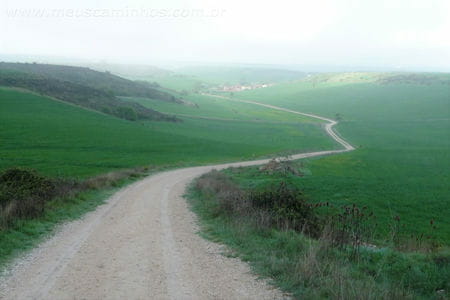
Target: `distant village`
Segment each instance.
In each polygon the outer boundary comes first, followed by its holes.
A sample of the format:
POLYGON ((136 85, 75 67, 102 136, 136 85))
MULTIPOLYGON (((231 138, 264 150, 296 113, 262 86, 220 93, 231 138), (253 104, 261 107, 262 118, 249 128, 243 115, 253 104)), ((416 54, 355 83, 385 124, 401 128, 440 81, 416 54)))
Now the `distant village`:
POLYGON ((235 85, 225 85, 221 86, 216 89, 217 91, 228 92, 237 92, 247 90, 251 90, 261 88, 265 88, 274 84, 253 84, 245 85, 237 84, 235 85))

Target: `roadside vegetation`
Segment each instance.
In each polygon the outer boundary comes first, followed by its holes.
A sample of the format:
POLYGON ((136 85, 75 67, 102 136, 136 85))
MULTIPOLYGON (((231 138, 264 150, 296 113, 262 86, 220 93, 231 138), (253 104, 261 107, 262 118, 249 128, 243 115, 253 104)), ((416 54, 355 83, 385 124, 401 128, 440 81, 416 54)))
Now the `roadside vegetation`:
POLYGON ((331 202, 316 202, 308 198, 298 186, 298 182, 309 175, 300 163, 273 161, 263 167, 233 168, 221 172, 215 171, 201 176, 192 186, 188 197, 193 209, 200 216, 202 235, 214 241, 224 243, 230 247, 226 255, 236 256, 250 263, 256 273, 273 280, 276 285, 300 299, 435 299, 446 299, 450 294, 450 251, 435 237, 436 229, 432 221, 424 236, 413 234, 401 228, 401 221, 397 215, 389 224, 379 224, 371 206, 360 207, 355 204, 336 205, 331 202), (387 227, 389 235, 381 237, 376 234, 375 226, 387 227))
POLYGON ((14 257, 33 247, 44 238, 51 234, 58 225, 66 221, 75 219, 94 209, 121 187, 160 169, 156 168, 141 167, 112 172, 92 177, 82 180, 63 178, 47 177, 31 169, 19 168, 7 169, 0 173, 0 270, 14 257))

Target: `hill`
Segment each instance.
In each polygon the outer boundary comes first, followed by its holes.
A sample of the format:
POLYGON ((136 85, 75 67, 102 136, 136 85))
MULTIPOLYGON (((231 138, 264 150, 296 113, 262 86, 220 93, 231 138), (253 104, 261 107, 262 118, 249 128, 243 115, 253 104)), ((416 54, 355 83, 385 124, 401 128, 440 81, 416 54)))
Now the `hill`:
POLYGON ((69 102, 87 108, 92 109, 121 118, 129 120, 138 120, 143 119, 165 121, 177 121, 176 118, 158 112, 150 108, 146 108, 136 103, 122 101, 116 96, 123 95, 145 95, 146 98, 153 97, 158 97, 152 99, 157 99, 174 103, 182 102, 171 95, 148 87, 146 83, 138 83, 127 80, 111 74, 98 72, 83 68, 49 65, 0 63, 0 86, 15 87, 26 89, 64 101, 69 102), (162 94, 164 97, 157 96, 162 94), (73 75, 70 71, 74 71, 73 75))
POLYGON ((346 72, 344 73, 325 73, 308 76, 304 79, 304 81, 317 84, 320 83, 327 83, 329 84, 334 83, 345 84, 366 83, 389 84, 403 84, 424 85, 439 84, 450 85, 450 77, 444 73, 425 73, 391 72, 387 73, 373 72, 346 72))
POLYGON ((97 89, 100 89, 111 93, 116 96, 129 96, 142 97, 171 102, 177 102, 182 103, 177 98, 170 94, 157 90, 149 83, 132 81, 107 72, 101 72, 89 69, 90 68, 46 64, 12 63, 0 62, 0 69, 5 69, 38 75, 48 78, 56 79, 86 86, 97 89))

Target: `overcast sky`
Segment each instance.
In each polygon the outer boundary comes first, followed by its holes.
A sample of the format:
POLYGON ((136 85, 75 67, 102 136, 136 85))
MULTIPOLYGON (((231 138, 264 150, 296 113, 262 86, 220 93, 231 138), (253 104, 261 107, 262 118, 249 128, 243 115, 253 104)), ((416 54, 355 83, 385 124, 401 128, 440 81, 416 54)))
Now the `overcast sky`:
POLYGON ((279 0, 275 1, 249 0, 119 0, 81 0, 73 1, 51 0, 0 0, 0 54, 21 54, 50 55, 117 62, 126 62, 151 64, 160 61, 184 61, 236 63, 347 65, 427 68, 437 68, 450 72, 450 0, 279 0))

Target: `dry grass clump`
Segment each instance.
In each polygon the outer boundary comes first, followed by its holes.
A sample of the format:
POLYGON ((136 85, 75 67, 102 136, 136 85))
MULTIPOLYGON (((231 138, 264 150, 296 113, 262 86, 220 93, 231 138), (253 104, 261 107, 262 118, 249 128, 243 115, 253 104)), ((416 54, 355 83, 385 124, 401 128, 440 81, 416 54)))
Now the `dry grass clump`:
POLYGON ((299 169, 292 160, 284 159, 271 159, 267 164, 263 165, 259 168, 259 170, 267 174, 272 174, 279 173, 285 176, 289 174, 301 177, 303 176, 299 169))
POLYGON ((82 189, 98 189, 117 185, 117 183, 124 179, 131 178, 139 177, 145 175, 148 170, 148 167, 136 167, 136 168, 110 172, 103 174, 84 180, 80 185, 82 189))

